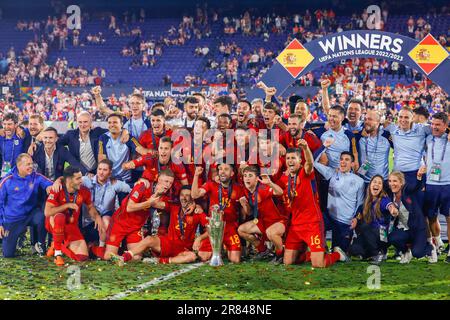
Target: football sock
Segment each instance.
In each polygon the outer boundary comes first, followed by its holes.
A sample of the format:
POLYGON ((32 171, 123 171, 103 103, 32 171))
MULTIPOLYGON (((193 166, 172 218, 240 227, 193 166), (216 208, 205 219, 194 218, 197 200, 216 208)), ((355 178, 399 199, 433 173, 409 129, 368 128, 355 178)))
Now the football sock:
POLYGON ((262 240, 260 240, 260 242, 256 249, 257 249, 258 252, 261 253, 259 252, 264 252, 267 248, 264 241, 262 240))
POLYGON ((75 259, 73 260, 80 261, 87 261, 89 257, 88 255, 79 254, 75 254, 75 259))
POLYGON ((64 214, 58 214, 54 216, 53 239, 54 243, 54 247, 55 251, 61 251, 63 242, 64 240, 64 235, 65 221, 66 219, 64 214))
POLYGON ((325 255, 325 267, 328 267, 334 264, 338 261, 340 260, 340 254, 336 252, 332 252, 334 253, 326 254, 325 255))
POLYGON ((122 255, 122 256, 124 260, 124 262, 126 262, 132 260, 133 256, 132 252, 128 251, 125 251, 122 255))
POLYGON ((164 264, 169 264, 169 258, 159 258, 159 263, 164 264))

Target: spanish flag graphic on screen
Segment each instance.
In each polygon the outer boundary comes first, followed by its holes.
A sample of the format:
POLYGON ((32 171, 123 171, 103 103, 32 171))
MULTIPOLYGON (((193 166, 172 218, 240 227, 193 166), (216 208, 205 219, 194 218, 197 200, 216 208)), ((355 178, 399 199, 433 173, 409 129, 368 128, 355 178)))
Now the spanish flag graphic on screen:
POLYGON ((441 63, 450 55, 445 48, 441 46, 439 42, 429 33, 423 40, 419 42, 417 46, 412 49, 409 53, 409 55, 413 61, 415 61, 420 68, 428 75, 441 63))
POLYGON ((280 54, 277 58, 278 62, 290 73, 292 77, 296 78, 306 66, 310 64, 314 59, 314 58, 303 46, 297 39, 294 39, 280 54))

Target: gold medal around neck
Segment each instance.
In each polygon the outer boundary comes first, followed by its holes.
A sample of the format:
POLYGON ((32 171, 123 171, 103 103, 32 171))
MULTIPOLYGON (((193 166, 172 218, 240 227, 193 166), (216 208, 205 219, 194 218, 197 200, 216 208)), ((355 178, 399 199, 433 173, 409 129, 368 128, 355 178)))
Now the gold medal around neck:
POLYGON ((254 218, 253 221, 254 224, 257 225, 259 221, 258 218, 254 218))

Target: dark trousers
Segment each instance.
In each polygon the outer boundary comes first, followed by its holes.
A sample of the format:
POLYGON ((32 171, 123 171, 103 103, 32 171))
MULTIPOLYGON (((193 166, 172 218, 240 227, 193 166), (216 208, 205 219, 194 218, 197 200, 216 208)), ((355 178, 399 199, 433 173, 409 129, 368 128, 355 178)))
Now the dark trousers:
POLYGON ((40 207, 32 210, 26 218, 16 222, 10 223, 4 223, 4 229, 8 232, 8 236, 4 237, 2 242, 3 256, 6 258, 11 258, 15 256, 17 243, 19 236, 26 231, 27 226, 36 227, 37 232, 36 237, 39 242, 44 243, 46 234, 45 229, 44 218, 43 220, 44 215, 40 207))
MULTIPOLYGON (((424 190, 426 178, 425 174, 422 178, 420 191, 416 193, 417 199, 419 204, 422 209, 424 208, 425 198, 425 194, 424 190)), ((418 170, 413 171, 403 172, 405 179, 406 184, 413 185, 417 184, 416 183, 418 170)))
POLYGON ((378 227, 374 227, 364 222, 358 225, 356 229, 357 237, 353 241, 349 249, 349 254, 352 256, 362 256, 363 258, 367 258, 375 256, 381 252, 385 252, 387 247, 387 243, 380 241, 380 232, 378 227))
POLYGON ((415 258, 420 258, 431 254, 432 246, 427 242, 426 229, 412 230, 406 230, 396 228, 388 235, 388 242, 394 246, 399 252, 405 253, 408 249, 408 245, 410 245, 412 254, 415 258))
POLYGON ((332 217, 328 216, 328 227, 325 228, 332 231, 332 248, 338 246, 345 252, 347 252, 349 248, 352 239, 353 231, 350 227, 350 225, 345 224, 333 219, 332 217))

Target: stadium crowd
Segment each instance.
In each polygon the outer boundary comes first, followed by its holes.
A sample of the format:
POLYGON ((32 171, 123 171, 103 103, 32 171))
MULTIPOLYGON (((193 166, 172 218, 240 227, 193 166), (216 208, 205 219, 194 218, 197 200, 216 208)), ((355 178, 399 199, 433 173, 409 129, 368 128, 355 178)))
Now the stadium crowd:
POLYGON ((185 263, 210 260, 212 250, 206 227, 211 207, 217 205, 223 213, 225 224, 223 243, 229 262, 238 263, 243 259, 266 260, 287 265, 311 261, 312 267, 328 267, 339 261, 362 259, 378 265, 387 259, 388 249, 393 246, 402 265, 416 258, 426 257, 429 263, 435 263, 446 248, 440 236, 439 213, 450 223, 450 194, 449 101, 436 86, 404 88, 378 88, 367 85, 335 96, 331 95, 331 81, 323 78, 316 103, 294 96, 280 104, 276 97, 276 90, 258 82, 258 87, 265 92, 265 99, 245 100, 225 95, 210 97, 195 93, 185 98, 180 110, 172 97, 147 107, 143 95, 137 91, 129 96, 103 98, 99 85, 78 97, 50 89, 23 108, 29 116, 20 119, 16 107, 4 108, 0 144, 2 180, 0 184, 0 233, 4 257, 14 257, 25 232, 30 228, 30 240, 33 253, 53 257, 56 265, 63 266, 67 260, 84 261, 94 257, 113 261, 120 265, 126 262, 142 260, 153 263, 185 263), (77 128, 60 135, 54 127, 44 127, 44 116, 56 116, 49 106, 55 106, 57 118, 67 105, 67 120, 76 120, 77 128), (106 117, 107 128, 93 127, 93 119, 106 117), (314 108, 323 110, 321 124, 313 121, 314 108), (331 231, 331 248, 326 243, 326 231, 331 231), (394 155, 392 169, 389 164, 391 148, 394 155))

